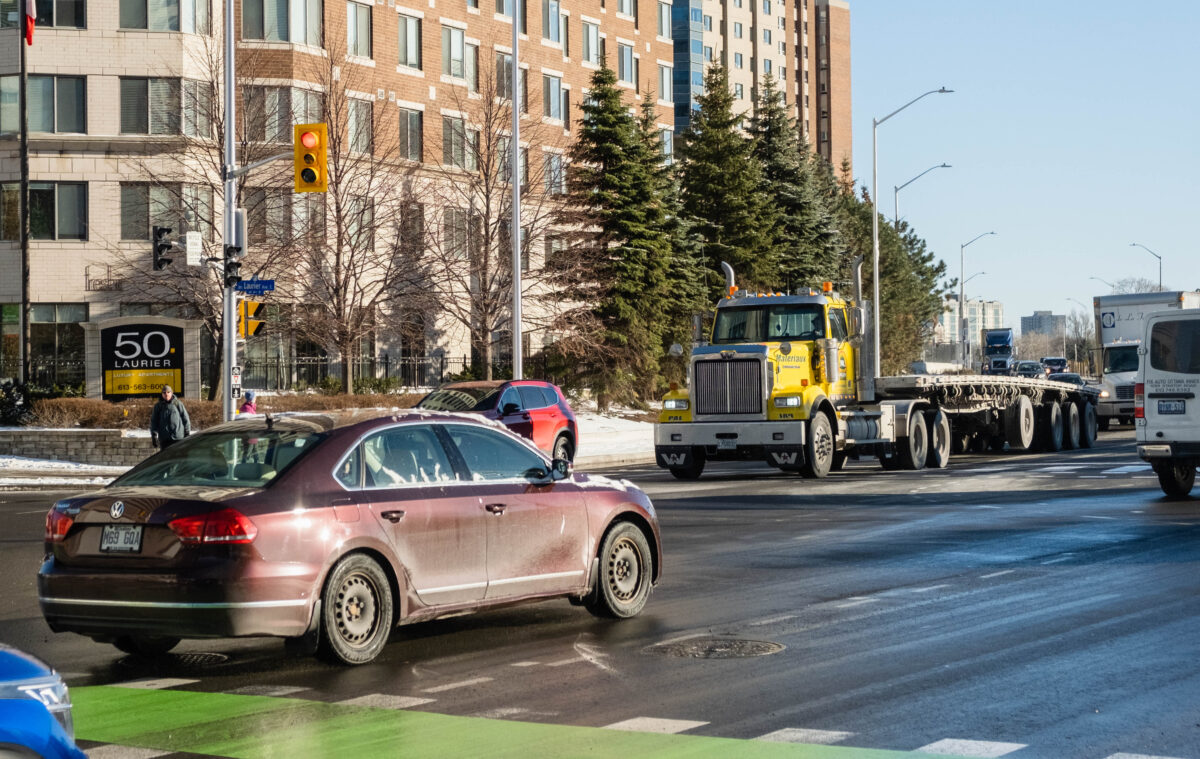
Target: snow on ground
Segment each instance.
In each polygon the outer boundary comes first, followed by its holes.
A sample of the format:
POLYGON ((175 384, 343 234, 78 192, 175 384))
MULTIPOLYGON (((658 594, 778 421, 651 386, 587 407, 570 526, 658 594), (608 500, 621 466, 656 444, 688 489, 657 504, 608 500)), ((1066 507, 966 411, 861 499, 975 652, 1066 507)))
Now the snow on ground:
POLYGON ((103 466, 61 461, 37 459, 13 456, 0 456, 0 470, 9 472, 34 471, 45 473, 61 472, 65 474, 72 474, 76 472, 95 474, 120 474, 126 471, 129 467, 125 466, 103 466))
POLYGON ((602 416, 593 412, 576 410, 576 416, 579 429, 579 444, 578 455, 583 457, 599 455, 653 453, 653 423, 638 421, 617 416, 602 416))

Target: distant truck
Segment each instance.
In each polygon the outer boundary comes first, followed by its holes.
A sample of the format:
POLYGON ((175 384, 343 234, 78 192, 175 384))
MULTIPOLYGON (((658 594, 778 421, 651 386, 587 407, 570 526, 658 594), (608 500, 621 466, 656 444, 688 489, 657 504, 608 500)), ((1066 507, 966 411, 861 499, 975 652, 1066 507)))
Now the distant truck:
POLYGON ((981 343, 984 353, 981 373, 985 375, 1011 375, 1015 373, 1016 363, 1016 351, 1015 336, 1012 328, 1002 328, 998 329, 981 329, 981 343))
POLYGON ((1134 396, 1137 448, 1140 457, 1151 464, 1166 495, 1172 498, 1185 498, 1194 486, 1197 467, 1200 463, 1200 322, 1200 312, 1179 309, 1152 313, 1146 319, 1142 345, 1137 350, 1142 359, 1134 396))
POLYGON ((1148 315, 1153 312, 1170 309, 1189 309, 1200 308, 1200 291, 1169 291, 1163 292, 1097 296, 1093 298, 1097 341, 1102 351, 1099 373, 1101 391, 1097 411, 1099 430, 1106 430, 1113 421, 1132 425, 1135 416, 1134 387, 1139 366, 1138 348, 1142 341, 1148 315))

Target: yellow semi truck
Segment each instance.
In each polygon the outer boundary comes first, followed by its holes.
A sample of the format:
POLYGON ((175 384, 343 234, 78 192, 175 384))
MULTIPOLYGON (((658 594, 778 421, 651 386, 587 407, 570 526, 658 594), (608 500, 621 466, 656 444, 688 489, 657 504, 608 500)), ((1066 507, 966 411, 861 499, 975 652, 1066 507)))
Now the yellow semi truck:
POLYGON ((1010 448, 1024 450, 1090 447, 1095 439, 1097 390, 1068 383, 994 375, 915 375, 878 377, 869 302, 862 299, 860 266, 856 267, 854 298, 843 297, 829 283, 797 294, 740 292, 731 267, 723 262, 727 295, 718 302, 709 340, 691 350, 687 387, 673 388, 665 397, 655 432, 656 462, 679 479, 698 479, 708 461, 758 461, 810 477, 822 477, 842 467, 848 457, 876 457, 885 469, 945 467, 953 452, 1010 448))

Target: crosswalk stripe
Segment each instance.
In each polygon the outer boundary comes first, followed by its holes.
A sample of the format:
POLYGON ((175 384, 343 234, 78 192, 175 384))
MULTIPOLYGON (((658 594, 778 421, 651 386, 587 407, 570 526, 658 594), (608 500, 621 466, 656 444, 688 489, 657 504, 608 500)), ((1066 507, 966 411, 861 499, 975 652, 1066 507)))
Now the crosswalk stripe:
POLYGON ((310 689, 304 686, 283 686, 261 685, 249 685, 226 691, 230 694, 275 697, 282 697, 294 694, 303 691, 310 689))
POLYGON ((644 717, 639 717, 603 726, 607 729, 634 732, 644 732, 664 734, 676 734, 708 724, 708 722, 644 717))
POLYGON ((467 680, 423 689, 422 692, 427 693, 437 693, 488 682, 494 679, 490 677, 478 677, 467 680))
POLYGON ((1106 757, 1105 759, 1177 759, 1172 757, 1138 754, 1119 752, 1106 757))
POLYGON ((917 752, 922 752, 952 756, 985 758, 999 757, 1026 747, 1026 744, 955 739, 943 739, 917 749, 917 752))
POLYGON ((760 741, 809 744, 830 745, 838 743, 852 737, 855 733, 835 731, 795 728, 784 728, 761 736, 756 739, 760 741))
POLYGON ((1148 464, 1135 464, 1133 465, 1128 465, 1107 469, 1100 472, 1103 474, 1124 474, 1147 471, 1153 468, 1148 464))
POLYGON ((406 709, 434 702, 434 699, 374 693, 337 702, 343 705, 393 709, 406 709))

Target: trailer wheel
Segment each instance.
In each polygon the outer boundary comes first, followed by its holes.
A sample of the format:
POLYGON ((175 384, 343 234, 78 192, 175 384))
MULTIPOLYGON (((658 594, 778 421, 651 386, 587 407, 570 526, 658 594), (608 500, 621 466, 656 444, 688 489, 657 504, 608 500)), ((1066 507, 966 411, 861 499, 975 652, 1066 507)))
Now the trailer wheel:
POLYGON ((1094 447, 1097 435, 1097 417, 1095 407, 1090 403, 1085 401, 1080 404, 1079 415, 1079 429, 1080 447, 1085 449, 1094 447))
POLYGON ((825 478, 831 470, 834 453, 835 441, 828 415, 822 412, 816 412, 809 421, 808 435, 805 445, 805 459, 799 469, 800 474, 807 478, 825 478))
POLYGON ((1109 417, 1102 417, 1098 419, 1098 427, 1099 431, 1108 431, 1110 426, 1111 418, 1109 417))
POLYGON ((919 470, 925 466, 928 453, 928 439, 924 415, 919 412, 909 414, 908 437, 897 442, 898 456, 902 468, 910 470, 919 470))
POLYGON ((924 412, 928 435, 928 452, 926 464, 931 468, 943 468, 947 466, 950 460, 951 436, 951 427, 948 416, 941 408, 924 412))
POLYGON ((1154 464, 1153 468, 1158 477, 1162 490, 1169 498, 1178 499, 1188 497, 1195 484, 1196 468, 1193 462, 1165 461, 1154 464))
POLYGON ((1080 447, 1080 423, 1078 405, 1072 402, 1067 402, 1063 407, 1063 448, 1072 450, 1080 447))
POLYGON ((1005 438, 1011 448, 1016 449, 1029 449, 1034 441, 1035 417, 1032 403, 1027 396, 1021 395, 1008 408, 1005 412, 1005 438))
POLYGON ((964 454, 968 452, 971 439, 971 435, 966 432, 953 431, 951 438, 951 454, 964 454))
POLYGON ((843 450, 841 451, 835 451, 831 461, 831 471, 842 471, 849 454, 843 450))
POLYGON ((1059 452, 1063 446, 1063 417, 1060 404, 1056 401, 1051 401, 1043 406, 1043 411, 1041 415, 1040 434, 1040 447, 1044 450, 1050 452, 1059 452))

